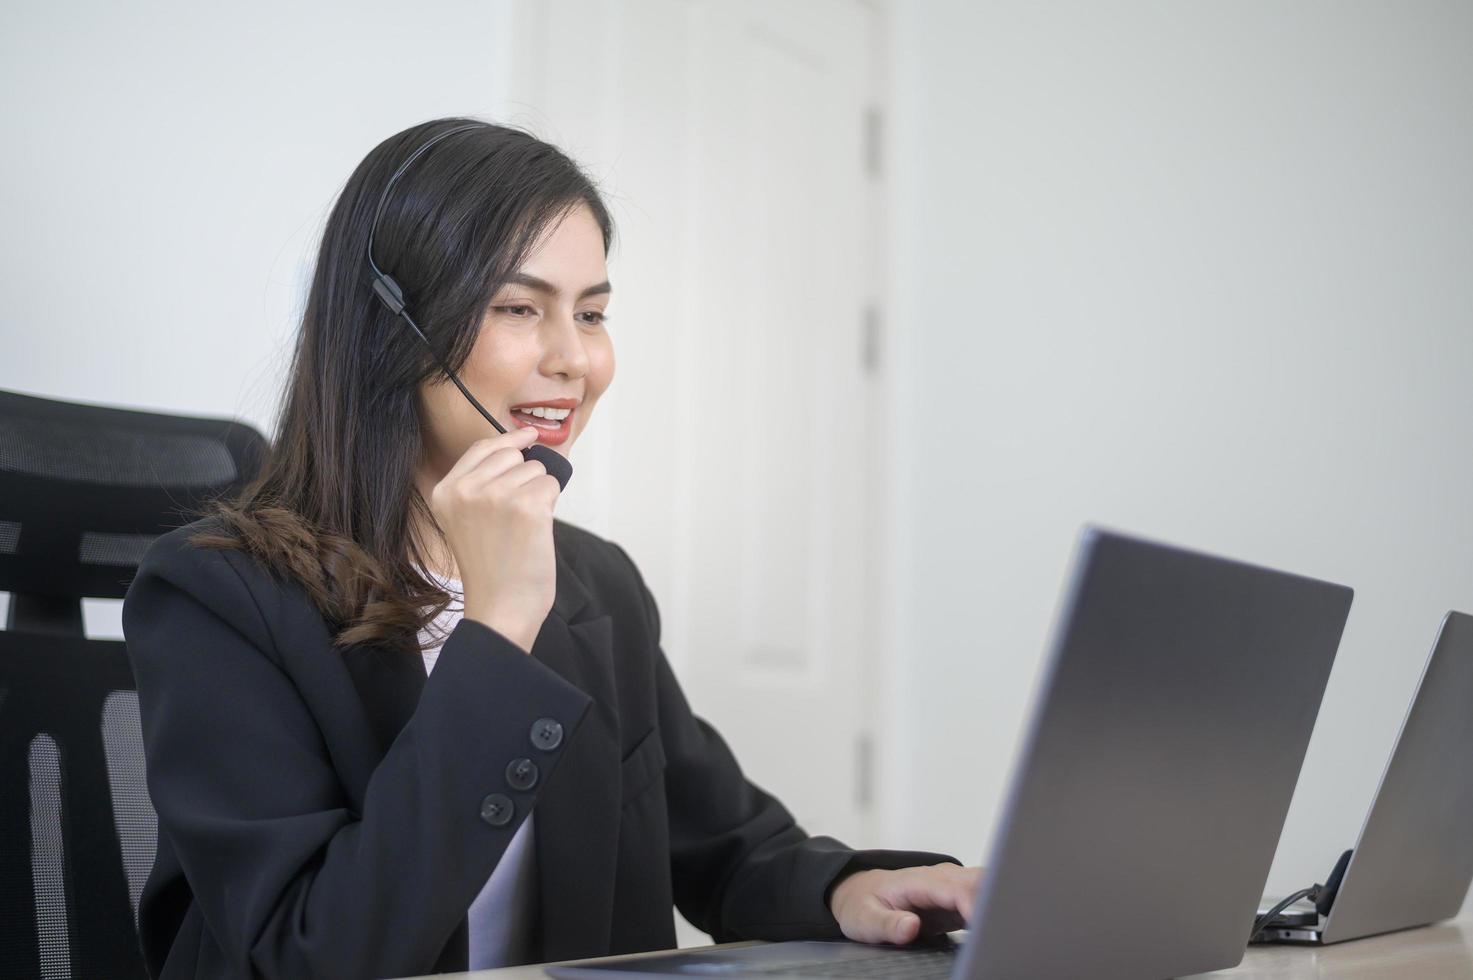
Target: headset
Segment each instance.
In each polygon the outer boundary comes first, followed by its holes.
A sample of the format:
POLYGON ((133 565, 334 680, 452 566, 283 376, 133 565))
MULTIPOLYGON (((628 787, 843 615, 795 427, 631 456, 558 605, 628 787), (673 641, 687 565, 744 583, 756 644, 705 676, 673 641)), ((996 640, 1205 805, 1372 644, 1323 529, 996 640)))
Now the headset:
MULTIPOLYGON (((395 185, 410 166, 436 143, 459 133, 486 127, 479 123, 456 127, 436 135, 418 147, 396 170, 383 188, 369 231, 367 257, 372 276, 371 284, 375 294, 391 314, 407 323, 435 358, 444 372, 476 410, 501 434, 507 431, 476 399, 430 342, 406 309, 402 289, 395 279, 383 271, 375 261, 373 246, 376 229, 387 201, 395 185)), ((566 457, 545 445, 534 444, 522 451, 524 459, 540 461, 549 473, 557 479, 561 489, 565 489, 572 474, 572 466, 566 457)))

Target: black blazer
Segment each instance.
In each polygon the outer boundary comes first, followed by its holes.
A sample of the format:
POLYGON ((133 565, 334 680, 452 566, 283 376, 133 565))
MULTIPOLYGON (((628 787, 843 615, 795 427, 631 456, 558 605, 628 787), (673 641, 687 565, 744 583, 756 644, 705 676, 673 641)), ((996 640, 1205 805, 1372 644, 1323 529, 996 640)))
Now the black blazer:
POLYGON ((717 940, 840 937, 825 894, 842 871, 956 861, 946 854, 852 850, 830 837, 808 837, 780 802, 746 780, 721 736, 690 709, 659 645, 659 613, 634 564, 618 545, 556 521, 557 595, 530 656, 485 624, 463 619, 448 637, 428 678, 421 657, 362 645, 334 652, 327 623, 296 583, 281 581, 243 553, 196 548, 185 540, 209 522, 200 521, 162 536, 149 550, 124 601, 123 624, 138 689, 149 791, 159 819, 159 851, 139 904, 146 965, 154 977, 393 977, 468 968, 467 911, 522 821, 536 807, 538 898, 534 944, 545 961, 674 946, 671 904, 717 940))

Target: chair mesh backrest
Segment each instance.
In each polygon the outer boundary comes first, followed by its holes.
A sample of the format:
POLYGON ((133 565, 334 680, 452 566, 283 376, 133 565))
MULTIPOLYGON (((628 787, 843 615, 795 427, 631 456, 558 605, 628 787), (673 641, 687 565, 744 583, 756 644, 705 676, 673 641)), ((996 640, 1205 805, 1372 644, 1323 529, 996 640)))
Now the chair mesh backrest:
POLYGON ((138 906, 143 887, 154 861, 157 843, 157 818, 148 795, 137 691, 119 689, 108 694, 103 706, 101 722, 104 751, 112 803, 114 825, 120 845, 135 930, 138 926, 138 906))
POLYGON ((0 591, 64 598, 80 597, 122 598, 139 558, 155 537, 187 520, 191 510, 210 498, 243 484, 259 470, 266 451, 266 441, 251 427, 230 420, 191 418, 68 403, 0 390, 0 591))
POLYGON ((65 851, 62 833, 62 785, 60 752, 53 738, 43 731, 32 739, 28 753, 32 877, 41 975, 46 978, 71 976, 70 949, 67 918, 65 851))
POLYGON ((0 591, 11 592, 10 629, 0 630, 0 962, 0 978, 145 977, 138 932, 138 904, 156 852, 157 821, 147 793, 138 703, 124 643, 80 636, 80 598, 121 598, 143 554, 155 537, 185 521, 207 498, 236 489, 254 477, 266 455, 266 441, 250 427, 222 420, 184 418, 59 402, 0 391, 0 591))

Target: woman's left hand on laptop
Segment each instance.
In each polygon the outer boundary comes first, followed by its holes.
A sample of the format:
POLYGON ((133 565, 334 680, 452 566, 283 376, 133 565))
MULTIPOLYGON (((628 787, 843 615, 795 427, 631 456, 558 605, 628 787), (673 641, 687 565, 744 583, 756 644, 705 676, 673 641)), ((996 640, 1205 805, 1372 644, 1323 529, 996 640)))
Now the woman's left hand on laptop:
POLYGON ((935 936, 966 927, 970 921, 982 868, 943 863, 895 870, 872 869, 856 872, 842 879, 831 892, 830 908, 846 937, 859 942, 905 945, 923 936, 935 936))

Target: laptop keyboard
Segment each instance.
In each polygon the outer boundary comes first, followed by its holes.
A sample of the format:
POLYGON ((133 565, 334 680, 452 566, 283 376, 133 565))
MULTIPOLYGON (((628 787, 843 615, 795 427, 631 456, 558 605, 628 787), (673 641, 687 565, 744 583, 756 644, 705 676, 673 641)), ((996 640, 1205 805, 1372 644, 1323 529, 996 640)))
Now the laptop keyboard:
POLYGON ((943 980, 950 977, 955 965, 958 947, 903 953, 888 952, 867 958, 847 958, 841 961, 780 964, 758 969, 745 968, 742 973, 749 975, 867 978, 894 978, 900 980, 943 980))

